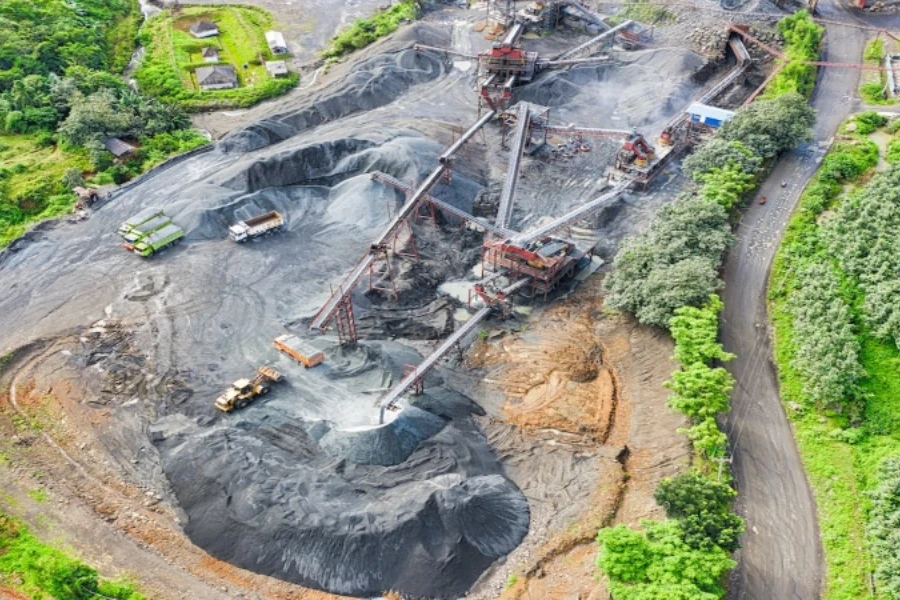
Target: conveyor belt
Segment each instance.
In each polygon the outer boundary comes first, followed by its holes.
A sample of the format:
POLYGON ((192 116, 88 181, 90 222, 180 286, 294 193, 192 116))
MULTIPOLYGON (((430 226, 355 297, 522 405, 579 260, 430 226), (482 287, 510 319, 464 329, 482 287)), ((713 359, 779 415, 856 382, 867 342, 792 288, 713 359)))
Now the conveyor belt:
POLYGON ((506 228, 511 218, 513 205, 519 174, 524 147, 530 134, 530 112, 527 103, 522 103, 519 108, 516 128, 513 138, 513 145, 510 155, 510 163, 508 167, 504 184, 500 197, 499 205, 495 223, 497 227, 506 228))
MULTIPOLYGON (((380 423, 384 423, 384 412, 389 406, 397 401, 417 380, 421 378, 466 335, 475 329, 477 325, 492 312, 493 307, 486 306, 475 313, 450 336, 445 340, 412 371, 408 374, 379 401, 380 413, 380 423)), ((528 283, 530 279, 524 278, 502 290, 503 295, 510 295, 528 283)))
POLYGON ((369 251, 332 294, 311 322, 310 327, 316 329, 324 327, 331 319, 339 304, 341 297, 351 291, 355 287, 370 265, 374 262, 377 249, 385 244, 397 231, 403 222, 411 215, 450 166, 454 154, 494 116, 495 111, 489 111, 474 124, 439 157, 439 166, 435 168, 415 191, 388 225, 382 234, 373 242, 369 251))
POLYGON ((608 205, 626 191, 632 182, 625 182, 603 195, 536 229, 513 236, 510 241, 514 245, 522 247, 533 241, 540 239, 559 229, 578 221, 608 205))
POLYGON ((557 61, 573 57, 584 51, 589 51, 595 46, 599 44, 619 31, 631 25, 634 22, 631 20, 627 20, 622 23, 575 47, 554 57, 553 60, 557 61))

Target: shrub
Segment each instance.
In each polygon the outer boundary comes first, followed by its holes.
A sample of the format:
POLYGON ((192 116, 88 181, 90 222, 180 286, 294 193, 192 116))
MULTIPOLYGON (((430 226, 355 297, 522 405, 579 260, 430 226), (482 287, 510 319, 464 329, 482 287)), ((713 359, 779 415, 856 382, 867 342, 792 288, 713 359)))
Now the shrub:
POLYGON ((665 522, 641 521, 642 531, 635 531, 623 525, 599 531, 597 539, 601 546, 596 564, 610 579, 609 590, 616 600, 664 599, 669 600, 717 600, 725 596, 721 584, 724 574, 735 565, 723 549, 716 548, 705 550, 694 549, 683 541, 684 534, 678 521, 670 520, 665 522))
POLYGON ((900 600, 900 536, 898 532, 900 528, 900 456, 895 455, 884 458, 877 471, 878 486, 868 494, 872 503, 870 522, 866 531, 872 553, 877 562, 875 577, 878 583, 879 592, 891 600, 900 600))
POLYGON ((709 479, 697 473, 690 473, 667 479, 660 483, 654 495, 655 499, 666 511, 667 517, 679 520, 685 543, 696 549, 712 549, 719 547, 730 553, 735 551, 739 546, 738 539, 744 529, 744 522, 730 510, 732 501, 736 496, 736 492, 729 486, 709 479))
POLYGON ((377 13, 370 18, 359 19, 332 39, 328 48, 321 52, 322 57, 328 59, 337 59, 366 46, 396 30, 402 21, 416 19, 419 9, 418 0, 402 0, 401 2, 377 13))

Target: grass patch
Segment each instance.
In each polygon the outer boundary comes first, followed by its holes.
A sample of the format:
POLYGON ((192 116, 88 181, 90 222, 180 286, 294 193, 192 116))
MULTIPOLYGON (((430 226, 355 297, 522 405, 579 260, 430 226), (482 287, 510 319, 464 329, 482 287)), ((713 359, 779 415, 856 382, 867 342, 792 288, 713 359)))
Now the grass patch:
POLYGON ((645 0, 637 0, 639 1, 626 3, 623 10, 606 21, 611 25, 615 26, 627 20, 631 20, 650 25, 660 25, 676 21, 676 15, 662 6, 651 4, 645 0))
POLYGON ((144 60, 134 74, 142 91, 168 101, 174 102, 191 111, 251 106, 263 100, 281 95, 297 85, 300 77, 294 72, 283 78, 269 77, 263 62, 284 58, 272 54, 266 42, 265 31, 274 28, 273 19, 267 11, 254 7, 238 5, 228 5, 220 7, 198 6, 183 9, 182 15, 174 17, 168 12, 161 13, 146 23, 141 35, 147 50, 144 60), (194 72, 196 68, 213 64, 230 65, 236 70, 240 88, 215 90, 199 90, 194 72), (209 20, 215 22, 220 32, 219 36, 198 40, 189 33, 190 24, 201 20, 209 20), (215 47, 219 53, 219 63, 204 63, 201 53, 205 47, 215 47))
POLYGON ((65 151, 54 145, 42 145, 39 135, 0 135, 0 248, 4 247, 23 234, 33 223, 70 212, 75 201, 75 196, 65 188, 62 182, 63 173, 70 168, 89 170, 90 164, 85 152, 79 151, 65 151))
POLYGON ((379 11, 370 17, 358 19, 333 38, 326 49, 321 52, 321 57, 332 60, 336 60, 366 46, 395 31, 403 21, 410 21, 417 18, 419 9, 418 0, 404 0, 387 9, 379 11))
POLYGON ((52 598, 59 600, 96 600, 105 599, 128 600, 145 600, 143 596, 129 582, 101 579, 93 568, 59 549, 41 542, 30 533, 23 523, 0 513, 0 584, 13 588, 37 599, 52 598))
MULTIPOLYGON (((879 71, 866 71, 863 72, 863 81, 860 86, 859 91, 860 96, 867 104, 880 105, 892 105, 897 102, 886 93, 887 80, 886 73, 879 71)), ((885 57, 884 40, 878 37, 867 43, 863 57, 865 62, 874 65, 881 65, 885 57)))
MULTIPOLYGON (((860 344, 859 362, 867 374, 859 383, 864 404, 858 428, 847 412, 815 405, 805 392, 803 375, 795 367, 795 356, 805 340, 797 339, 794 320, 787 306, 799 283, 797 273, 805 264, 830 260, 819 234, 819 224, 822 214, 838 205, 854 187, 853 183, 838 185, 825 179, 830 167, 858 159, 869 143, 864 133, 856 133, 834 146, 804 193, 790 222, 774 262, 769 284, 770 316, 775 334, 774 350, 783 401, 793 425, 798 445, 817 503, 826 563, 825 600, 853 600, 872 597, 867 583, 875 566, 864 534, 871 505, 866 493, 877 486, 876 468, 883 458, 900 452, 900 352, 894 344, 876 339, 861 322, 859 312, 863 301, 858 286, 843 273, 840 297, 852 307, 860 344)), ((850 181, 867 181, 871 166, 866 171, 855 175, 850 181)), ((862 121, 857 117, 852 120, 859 125, 862 121)))
POLYGON ((114 26, 110 28, 107 34, 107 43, 110 50, 110 71, 118 74, 124 72, 136 47, 138 33, 143 17, 137 0, 129 0, 127 13, 117 20, 114 26))
POLYGON ((27 492, 28 496, 33 500, 38 503, 44 503, 48 500, 48 496, 46 490, 42 487, 38 487, 27 492))

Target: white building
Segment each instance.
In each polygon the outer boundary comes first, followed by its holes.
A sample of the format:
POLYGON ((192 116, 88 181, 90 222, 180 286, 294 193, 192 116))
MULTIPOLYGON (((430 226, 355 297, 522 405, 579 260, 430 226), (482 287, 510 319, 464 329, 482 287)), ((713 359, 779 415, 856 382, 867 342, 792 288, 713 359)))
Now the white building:
POLYGON ((288 76, 289 72, 287 65, 285 61, 266 61, 265 66, 266 70, 271 77, 275 78, 288 76))
POLYGON ((289 50, 282 33, 275 31, 267 31, 265 34, 268 45, 273 54, 283 54, 288 52, 289 50))

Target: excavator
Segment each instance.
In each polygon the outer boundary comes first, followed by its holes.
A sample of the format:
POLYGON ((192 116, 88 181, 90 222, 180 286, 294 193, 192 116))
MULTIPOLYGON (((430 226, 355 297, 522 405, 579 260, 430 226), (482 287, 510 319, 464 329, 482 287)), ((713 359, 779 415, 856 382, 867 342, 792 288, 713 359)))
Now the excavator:
POLYGON ((258 369, 257 374, 251 379, 241 378, 231 384, 230 388, 217 398, 215 402, 215 407, 224 412, 231 412, 236 408, 244 408, 260 396, 267 394, 270 390, 270 383, 276 383, 282 380, 282 374, 269 367, 263 366, 258 369))

